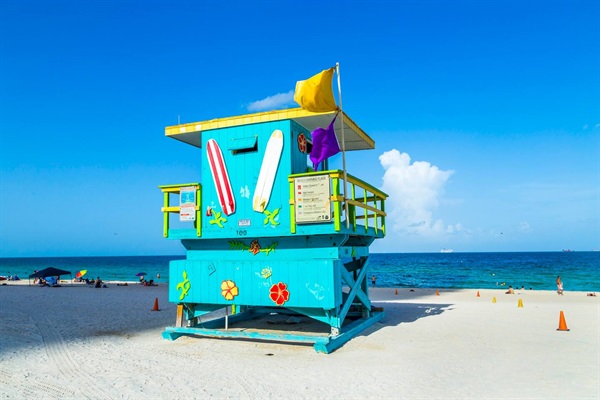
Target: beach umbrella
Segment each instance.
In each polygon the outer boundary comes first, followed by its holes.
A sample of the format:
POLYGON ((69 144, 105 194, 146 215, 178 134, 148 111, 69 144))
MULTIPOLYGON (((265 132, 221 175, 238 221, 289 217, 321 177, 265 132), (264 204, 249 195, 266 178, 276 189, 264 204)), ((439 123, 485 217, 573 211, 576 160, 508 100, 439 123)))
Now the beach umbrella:
POLYGON ((135 275, 139 277, 144 276, 148 274, 144 272, 140 272, 135 275))
POLYGON ((69 275, 72 273, 69 271, 63 270, 51 267, 44 269, 36 272, 36 273, 29 275, 29 278, 39 278, 37 277, 45 278, 49 276, 54 276, 69 275))
POLYGON ((82 270, 78 272, 77 272, 75 276, 76 278, 80 278, 84 276, 87 272, 87 270, 82 270))

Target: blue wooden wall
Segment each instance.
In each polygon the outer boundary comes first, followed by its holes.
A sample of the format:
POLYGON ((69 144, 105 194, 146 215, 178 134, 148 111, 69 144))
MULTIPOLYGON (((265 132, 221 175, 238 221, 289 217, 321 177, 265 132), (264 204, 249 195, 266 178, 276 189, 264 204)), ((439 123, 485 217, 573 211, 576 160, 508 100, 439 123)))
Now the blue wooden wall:
POLYGON ((285 235, 290 232, 288 175, 307 171, 307 154, 300 152, 298 146, 298 135, 302 133, 309 139, 311 135, 304 128, 289 120, 226 128, 202 132, 202 197, 201 202, 203 210, 202 227, 202 239, 227 238, 264 237, 285 235), (268 140, 276 129, 283 131, 284 145, 272 192, 266 211, 270 214, 276 212, 277 216, 265 222, 268 213, 260 213, 252 210, 252 200, 268 140), (236 204, 236 212, 228 216, 223 215, 219 203, 206 153, 208 139, 214 139, 220 146, 228 172, 236 204), (257 150, 237 153, 229 149, 232 144, 246 138, 257 137, 257 150), (221 212, 220 217, 225 218, 220 224, 213 222, 217 212, 221 212), (212 207, 213 215, 207 217, 206 212, 207 207, 212 207))

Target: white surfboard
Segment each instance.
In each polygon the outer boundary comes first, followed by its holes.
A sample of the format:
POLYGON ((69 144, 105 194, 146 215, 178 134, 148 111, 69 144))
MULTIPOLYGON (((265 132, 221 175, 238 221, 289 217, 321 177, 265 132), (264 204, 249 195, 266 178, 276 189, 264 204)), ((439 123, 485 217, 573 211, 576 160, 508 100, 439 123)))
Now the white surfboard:
POLYGON ((253 197, 253 210, 262 213, 267 207, 273 187, 274 182, 281 156, 283 147, 283 134, 281 130, 275 130, 272 134, 267 144, 253 197))

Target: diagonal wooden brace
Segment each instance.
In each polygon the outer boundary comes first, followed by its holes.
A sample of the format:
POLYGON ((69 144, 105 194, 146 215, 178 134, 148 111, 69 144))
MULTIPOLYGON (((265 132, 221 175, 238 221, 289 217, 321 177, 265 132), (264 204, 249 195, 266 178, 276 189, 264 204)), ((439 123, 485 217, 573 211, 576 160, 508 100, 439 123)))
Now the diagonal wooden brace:
POLYGON ((339 316, 340 321, 344 321, 345 318, 355 298, 357 296, 366 309, 370 310, 371 306, 370 300, 364 291, 361 290, 361 286, 367 276, 368 268, 366 268, 366 259, 360 273, 355 281, 349 272, 345 269, 341 269, 342 280, 351 288, 345 303, 340 311, 339 316))

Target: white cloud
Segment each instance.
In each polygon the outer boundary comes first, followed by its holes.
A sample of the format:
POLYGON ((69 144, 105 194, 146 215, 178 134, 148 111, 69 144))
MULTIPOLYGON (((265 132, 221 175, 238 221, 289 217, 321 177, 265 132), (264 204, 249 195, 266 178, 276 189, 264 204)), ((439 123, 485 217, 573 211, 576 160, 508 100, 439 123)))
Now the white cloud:
POLYGON ((296 103, 293 101, 294 91, 293 90, 286 93, 279 93, 273 96, 269 96, 264 99, 253 102, 247 105, 247 110, 252 112, 257 111, 263 111, 284 108, 296 103))
POLYGON ((528 222, 526 221, 521 221, 519 225, 519 231, 524 232, 530 232, 531 230, 531 228, 528 222))
POLYGON ((418 235, 432 238, 438 236, 463 232, 465 228, 460 224, 446 226, 442 220, 434 218, 434 210, 438 208, 446 183, 454 171, 450 170, 444 171, 426 161, 416 161, 412 163, 409 155, 395 149, 382 153, 379 159, 385 170, 382 189, 390 196, 386 202, 386 210, 388 214, 388 222, 392 227, 394 231, 409 235, 418 235))

